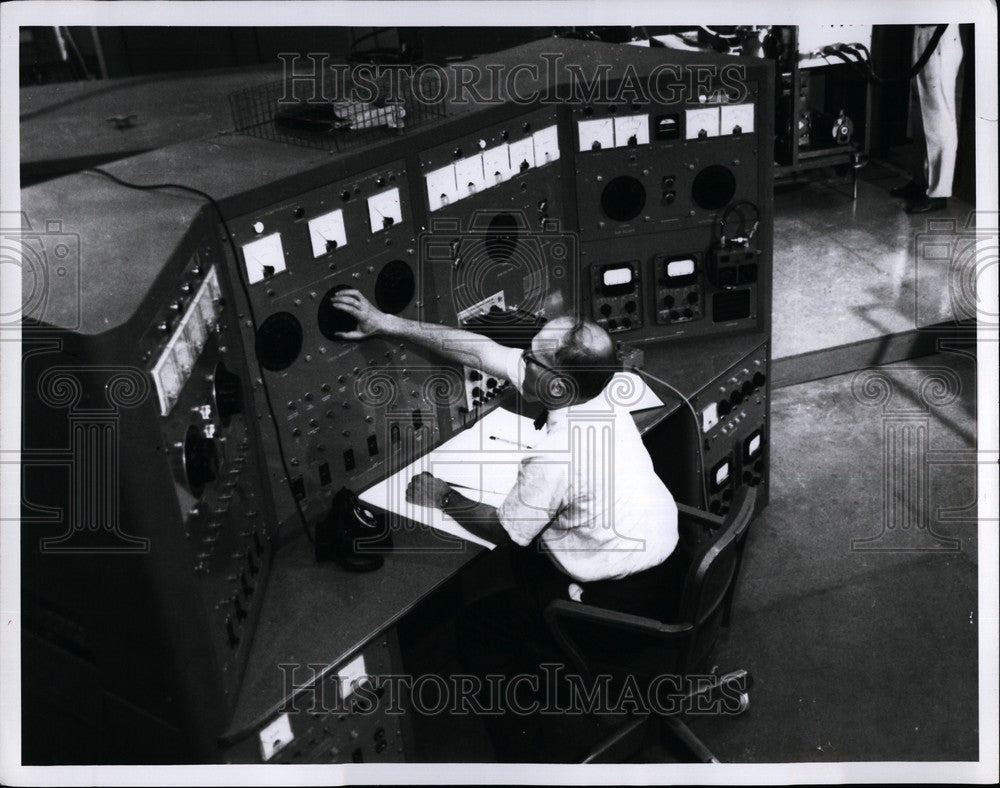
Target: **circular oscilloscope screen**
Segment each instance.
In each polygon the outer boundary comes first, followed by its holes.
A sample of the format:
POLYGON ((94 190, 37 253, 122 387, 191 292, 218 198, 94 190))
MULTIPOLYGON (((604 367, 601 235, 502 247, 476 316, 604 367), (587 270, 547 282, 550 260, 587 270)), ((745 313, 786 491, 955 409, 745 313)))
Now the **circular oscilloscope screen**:
POLYGON ((301 324, 293 315, 287 312, 280 312, 269 316, 259 328, 256 335, 255 351, 261 366, 270 371, 280 371, 289 367, 297 358, 301 350, 303 342, 303 334, 301 324))
POLYGON ((701 170, 695 178, 692 187, 692 199, 700 207, 707 210, 718 210, 725 206, 732 200, 736 190, 736 179, 732 172, 723 165, 711 165, 701 170))
POLYGON ((632 176, 619 176, 610 181, 604 188, 601 198, 601 207, 604 213, 613 220, 621 222, 629 221, 639 215, 645 206, 646 202, 646 190, 642 183, 632 176))
POLYGON ((484 245, 488 256, 495 262, 507 262, 513 254, 517 244, 519 232, 519 226, 515 217, 507 213, 501 213, 493 217, 489 224, 484 245))
POLYGON ((331 340, 339 340, 336 334, 340 332, 348 332, 357 328, 357 321, 347 313, 332 306, 331 300, 336 293, 345 289, 350 289, 348 285, 337 285, 329 290, 323 297, 317 313, 317 320, 320 330, 324 337, 331 340))
POLYGON ((412 268, 403 260, 393 260, 386 264, 379 273, 375 283, 374 292, 376 306, 382 311, 394 315, 403 311, 411 302, 415 293, 415 279, 412 268))

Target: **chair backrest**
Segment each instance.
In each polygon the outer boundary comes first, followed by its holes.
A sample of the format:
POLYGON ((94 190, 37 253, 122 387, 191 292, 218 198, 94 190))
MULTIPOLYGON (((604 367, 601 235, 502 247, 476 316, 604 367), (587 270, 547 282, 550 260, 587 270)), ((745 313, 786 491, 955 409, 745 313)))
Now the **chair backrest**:
POLYGON ((694 667, 712 648, 722 625, 727 622, 742 559, 744 543, 755 510, 757 489, 746 485, 737 494, 724 524, 698 546, 694 552, 684 584, 676 622, 689 625, 692 629, 686 655, 680 662, 684 670, 694 667))
POLYGON ((624 614, 607 608, 597 610, 562 600, 550 604, 547 616, 558 640, 584 672, 593 675, 601 672, 648 677, 669 673, 681 675, 698 670, 710 653, 722 626, 728 618, 741 562, 743 547, 756 504, 756 488, 746 487, 737 493, 727 517, 719 527, 708 531, 704 523, 692 517, 697 533, 687 528, 683 547, 684 557, 675 567, 683 573, 679 581, 673 574, 663 579, 664 608, 671 607, 669 615, 647 618, 624 614), (678 598, 679 604, 668 604, 678 598))

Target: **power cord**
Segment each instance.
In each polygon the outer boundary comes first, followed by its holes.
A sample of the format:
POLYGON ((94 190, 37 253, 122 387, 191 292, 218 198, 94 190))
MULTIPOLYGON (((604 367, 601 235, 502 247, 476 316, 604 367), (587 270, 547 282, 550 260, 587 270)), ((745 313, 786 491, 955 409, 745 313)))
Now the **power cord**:
MULTIPOLYGON (((145 185, 128 182, 100 168, 86 168, 82 171, 96 173, 124 187, 142 191, 158 191, 168 189, 175 189, 199 196, 211 204, 225 232, 227 242, 235 264, 238 264, 239 256, 229 225, 216 199, 206 192, 187 185, 172 183, 149 184, 145 185)), ((310 530, 299 500, 291 488, 291 476, 280 438, 277 442, 278 453, 287 484, 304 531, 310 542, 315 543, 314 537, 310 530)), ((257 325, 248 287, 241 276, 237 276, 253 323, 257 325)), ((267 386, 261 386, 273 424, 278 424, 275 412, 267 386)), ((258 371, 263 380, 263 371, 258 362, 258 371)))
POLYGON ((871 54, 867 46, 860 42, 852 42, 849 47, 859 50, 864 53, 865 59, 871 64, 871 54))
POLYGON ((686 404, 692 415, 694 422, 698 458, 700 486, 702 497, 702 509, 707 511, 708 501, 708 493, 705 473, 703 447, 700 439, 701 433, 701 424, 698 414, 689 398, 679 391, 676 387, 656 376, 634 365, 625 368, 629 371, 632 371, 668 389, 686 404))
POLYGON ((723 213, 719 221, 720 246, 725 247, 732 244, 742 243, 747 246, 756 233, 759 226, 760 216, 760 210, 754 202, 747 200, 741 200, 731 204, 723 213), (741 218, 739 231, 747 234, 727 239, 726 229, 729 218, 733 212, 738 212, 741 218), (747 218, 741 208, 745 206, 752 209, 754 213, 754 220, 747 232, 747 218))
POLYGON ((884 85, 890 83, 906 83, 920 73, 930 58, 947 28, 948 24, 943 24, 936 27, 926 47, 917 60, 906 73, 897 78, 887 79, 880 77, 875 73, 871 58, 871 53, 865 45, 859 42, 854 42, 850 44, 839 43, 822 47, 817 54, 824 57, 833 56, 838 58, 858 70, 869 83, 876 85, 884 85), (855 55, 856 59, 848 57, 847 53, 855 55), (860 55, 860 51, 865 54, 864 61, 860 55))

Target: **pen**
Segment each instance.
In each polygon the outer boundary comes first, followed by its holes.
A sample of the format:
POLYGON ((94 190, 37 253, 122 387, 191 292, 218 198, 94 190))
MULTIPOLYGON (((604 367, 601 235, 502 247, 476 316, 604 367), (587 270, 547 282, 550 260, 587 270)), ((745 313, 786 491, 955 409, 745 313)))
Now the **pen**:
POLYGON ((490 440, 497 441, 509 444, 521 449, 531 449, 531 446, 523 446, 517 442, 491 435, 489 438, 490 440))
POLYGON ((496 495, 506 495, 507 493, 499 491, 466 485, 461 484, 444 480, 452 487, 469 490, 473 492, 484 493, 496 495))

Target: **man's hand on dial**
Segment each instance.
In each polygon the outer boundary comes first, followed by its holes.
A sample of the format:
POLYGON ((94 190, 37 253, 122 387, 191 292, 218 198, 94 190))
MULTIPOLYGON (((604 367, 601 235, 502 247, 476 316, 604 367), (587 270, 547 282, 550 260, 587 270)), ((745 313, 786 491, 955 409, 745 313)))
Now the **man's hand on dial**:
POLYGON ((418 505, 440 509, 443 505, 444 498, 451 489, 450 485, 427 472, 423 472, 414 476, 408 484, 405 495, 407 501, 418 505))
POLYGON ((394 317, 379 310, 374 306, 357 290, 352 288, 346 288, 335 292, 330 301, 332 306, 354 318, 358 324, 356 329, 348 332, 342 332, 335 334, 338 338, 348 340, 359 340, 380 334, 390 333, 394 317))

